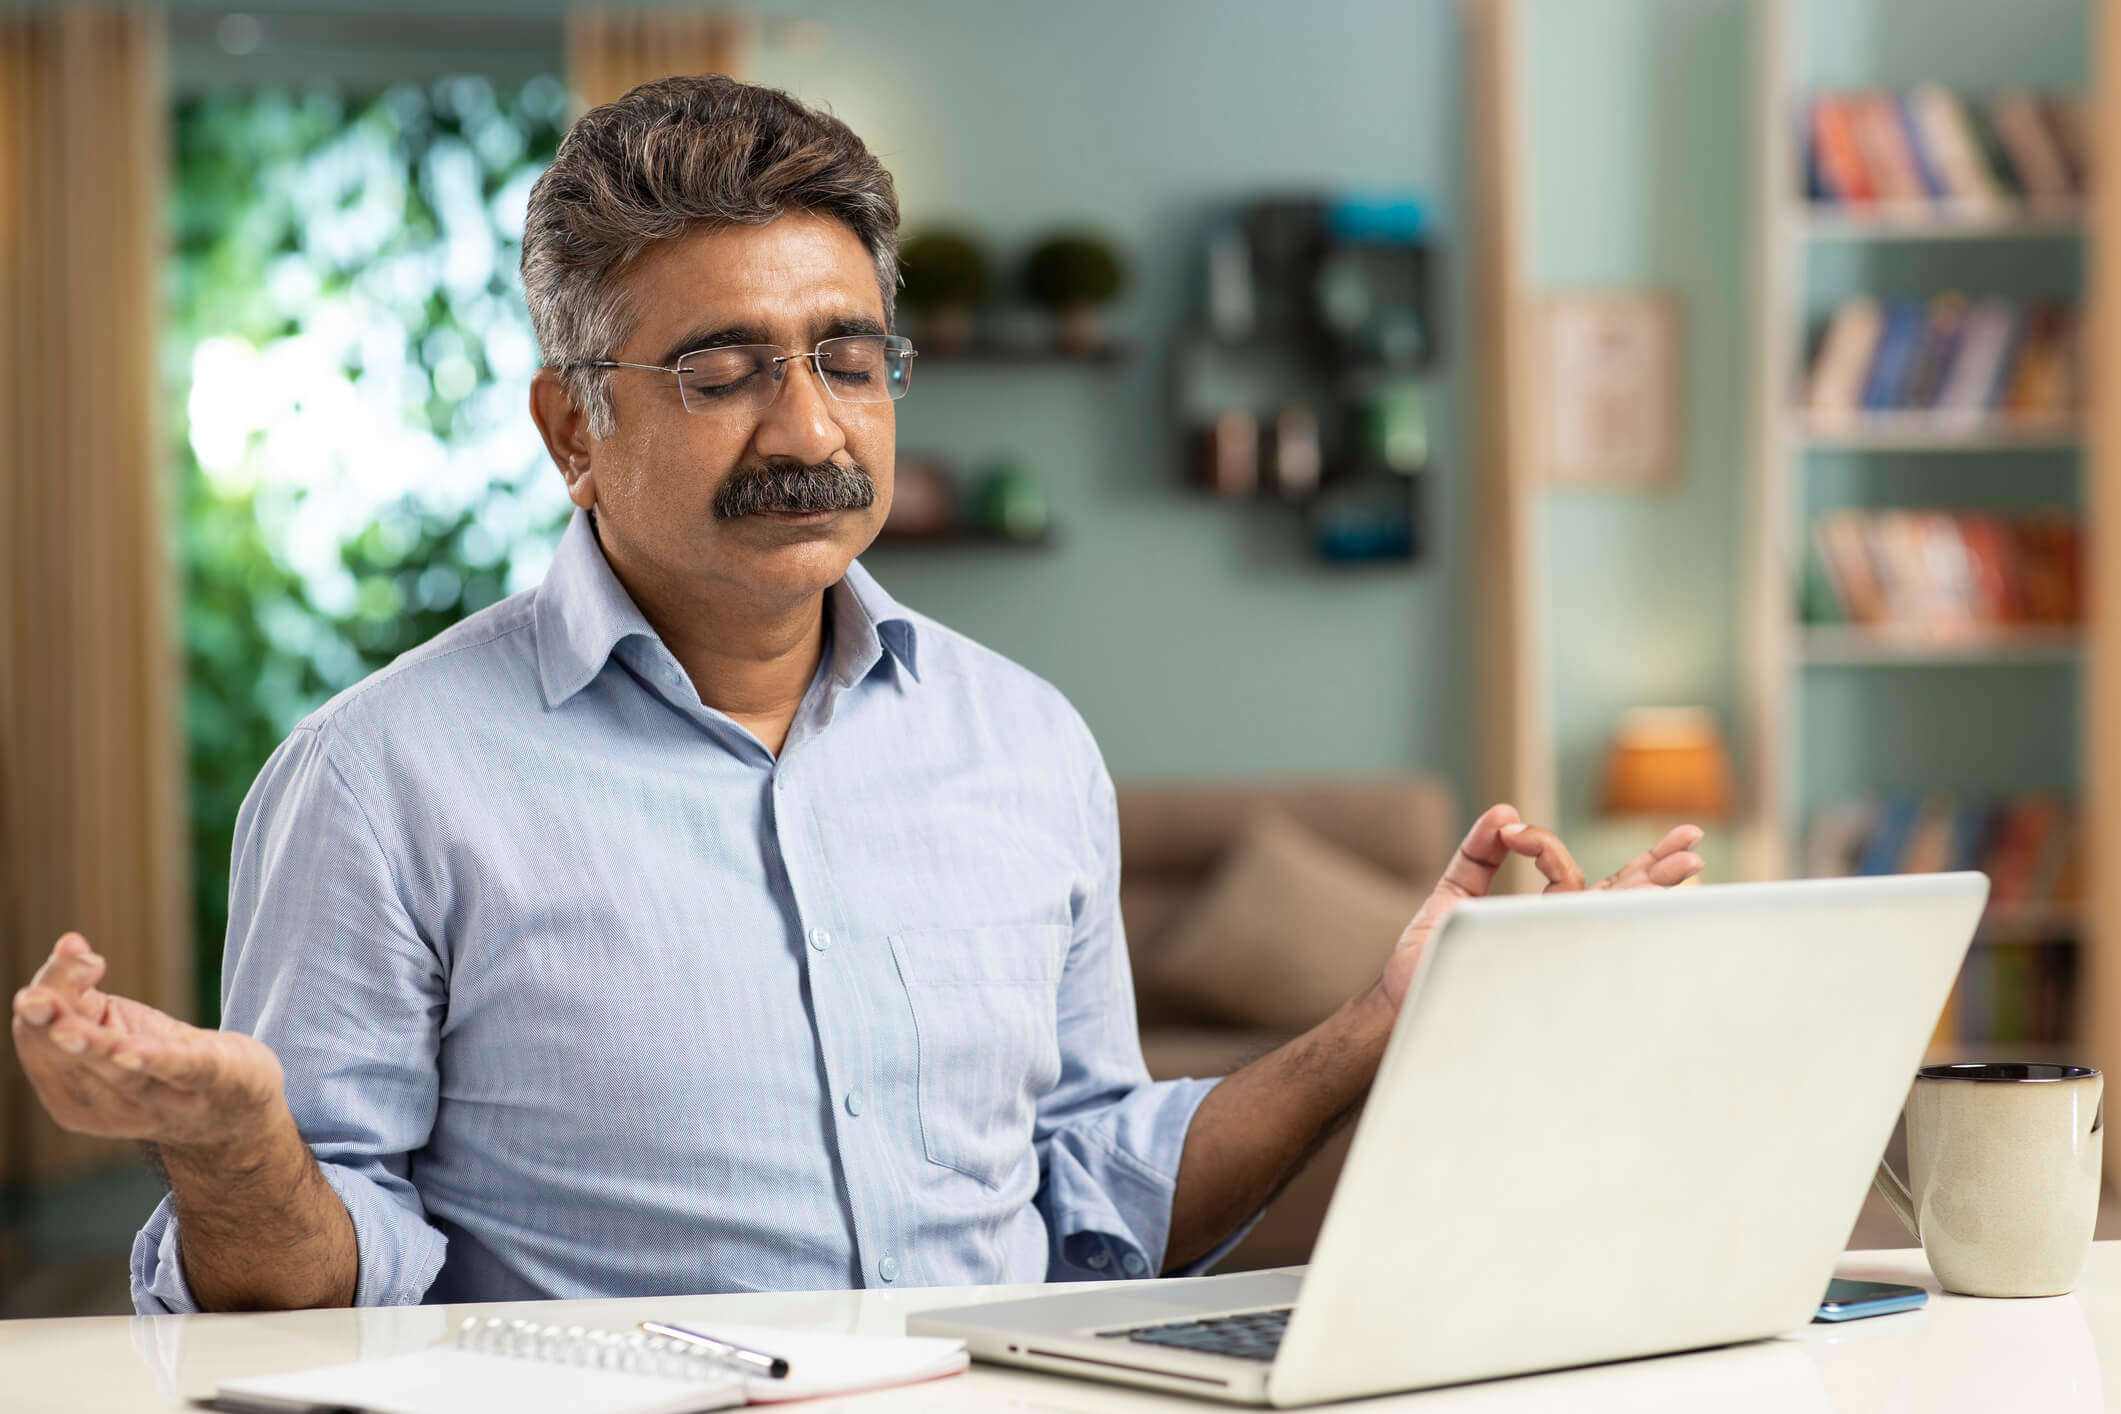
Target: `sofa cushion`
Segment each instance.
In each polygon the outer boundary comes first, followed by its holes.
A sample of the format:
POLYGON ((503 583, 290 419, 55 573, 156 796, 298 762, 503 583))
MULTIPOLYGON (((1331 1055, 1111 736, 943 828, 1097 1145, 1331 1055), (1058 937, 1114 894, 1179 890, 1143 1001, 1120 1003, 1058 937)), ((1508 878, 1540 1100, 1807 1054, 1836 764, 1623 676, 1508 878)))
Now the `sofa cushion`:
MULTIPOLYGON (((1253 818, 1266 810, 1279 810, 1319 835, 1397 877, 1427 885, 1446 867, 1462 829, 1448 788, 1423 776, 1380 773, 1357 779, 1321 777, 1266 777, 1230 780, 1132 780, 1117 786, 1117 808, 1126 880, 1172 879, 1198 886, 1224 857, 1253 818)), ((1154 942, 1153 933, 1143 933, 1140 942, 1154 942)))
POLYGON ((1294 1031, 1317 1024, 1375 980, 1396 941, 1423 901, 1424 889, 1399 881, 1317 835, 1279 811, 1266 811, 1254 818, 1205 887, 1143 963, 1144 981, 1159 993, 1226 1024, 1294 1031))

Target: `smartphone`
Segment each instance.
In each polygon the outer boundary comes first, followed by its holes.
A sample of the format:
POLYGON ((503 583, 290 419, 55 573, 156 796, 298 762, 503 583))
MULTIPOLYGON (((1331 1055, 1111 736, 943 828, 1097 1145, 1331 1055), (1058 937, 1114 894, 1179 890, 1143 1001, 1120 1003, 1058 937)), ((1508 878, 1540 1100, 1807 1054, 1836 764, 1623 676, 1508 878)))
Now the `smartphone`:
POLYGON ((1927 1299, 1927 1291, 1919 1287, 1886 1283, 1835 1278, 1831 1280, 1814 1318, 1815 1322, 1836 1322, 1921 1308, 1927 1299))

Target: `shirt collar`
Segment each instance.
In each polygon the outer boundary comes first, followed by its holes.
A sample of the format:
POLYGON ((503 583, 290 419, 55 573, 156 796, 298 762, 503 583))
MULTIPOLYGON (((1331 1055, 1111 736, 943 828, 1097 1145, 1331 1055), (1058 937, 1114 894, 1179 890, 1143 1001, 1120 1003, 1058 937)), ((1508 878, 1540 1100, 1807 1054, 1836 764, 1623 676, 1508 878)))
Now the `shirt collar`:
MULTIPOLYGON (((540 680, 548 707, 557 707, 594 680, 620 642, 635 635, 658 637, 610 567, 585 511, 576 508, 536 598, 534 617, 540 680)), ((845 686, 862 680, 887 650, 917 682, 913 617, 857 561, 851 562, 844 577, 826 590, 832 622, 833 676, 845 686)))

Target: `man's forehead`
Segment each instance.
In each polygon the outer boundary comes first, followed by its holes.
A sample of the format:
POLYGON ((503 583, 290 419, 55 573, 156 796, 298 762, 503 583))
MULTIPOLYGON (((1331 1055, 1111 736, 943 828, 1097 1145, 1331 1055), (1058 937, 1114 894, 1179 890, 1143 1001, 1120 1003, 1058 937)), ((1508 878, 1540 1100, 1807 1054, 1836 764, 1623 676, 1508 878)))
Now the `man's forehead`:
POLYGON ((665 339, 725 326, 807 334, 841 324, 866 323, 881 327, 884 313, 875 264, 858 237, 841 222, 805 213, 792 213, 764 226, 734 226, 700 230, 644 251, 628 279, 639 316, 637 343, 660 348, 665 339))

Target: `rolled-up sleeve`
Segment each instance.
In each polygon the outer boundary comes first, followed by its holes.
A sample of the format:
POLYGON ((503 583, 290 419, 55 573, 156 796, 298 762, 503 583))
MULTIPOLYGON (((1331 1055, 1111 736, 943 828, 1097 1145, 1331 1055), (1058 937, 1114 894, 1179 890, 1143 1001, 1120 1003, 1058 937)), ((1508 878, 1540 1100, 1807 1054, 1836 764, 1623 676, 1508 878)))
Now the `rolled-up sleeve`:
MULTIPOLYGON (((364 810, 359 760, 335 752, 329 725, 298 728, 269 760, 245 800, 236 828, 222 994, 224 1028, 254 1035, 278 1055, 293 1117, 351 1218, 359 1253, 356 1305, 413 1304, 422 1298, 442 1266, 446 1239, 431 1225, 408 1177, 408 1156, 427 1142, 438 1095, 437 1051, 447 992, 444 962, 418 929, 405 900, 390 838, 364 810)), ((199 1310, 181 1269, 179 1211, 165 1198, 135 1239, 131 1291, 142 1315, 199 1310)))
MULTIPOLYGON (((1036 1201, 1050 1234, 1048 1280, 1131 1279, 1162 1271, 1180 1160, 1194 1113, 1217 1080, 1194 1079, 1151 1082, 1143 1060, 1119 901, 1120 863, 1116 795, 1108 772, 1093 748, 1087 823, 1095 862, 1090 882, 1076 902, 1074 935, 1057 1002, 1062 1075, 1040 1108, 1035 1136, 1042 1174, 1036 1201)), ((1171 1274, 1193 1275, 1208 1271, 1259 1219, 1256 1212, 1207 1254, 1171 1274)))

